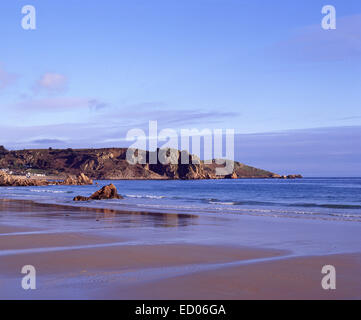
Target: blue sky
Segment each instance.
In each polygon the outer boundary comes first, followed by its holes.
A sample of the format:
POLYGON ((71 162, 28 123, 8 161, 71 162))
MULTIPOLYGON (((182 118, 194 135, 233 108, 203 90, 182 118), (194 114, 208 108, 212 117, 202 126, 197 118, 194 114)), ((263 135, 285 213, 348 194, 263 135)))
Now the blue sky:
POLYGON ((11 149, 25 148, 125 146, 124 139, 128 130, 135 127, 146 128, 148 120, 158 120, 158 128, 234 128, 236 132, 236 156, 239 161, 282 173, 302 173, 306 175, 361 176, 360 155, 361 139, 361 4, 360 0, 332 1, 305 0, 301 1, 277 0, 121 0, 84 1, 68 0, 3 0, 0 5, 0 143, 11 149), (37 12, 37 30, 28 31, 21 29, 21 7, 28 4, 34 5, 37 12), (333 4, 337 11, 337 30, 321 30, 321 8, 326 4, 333 4))

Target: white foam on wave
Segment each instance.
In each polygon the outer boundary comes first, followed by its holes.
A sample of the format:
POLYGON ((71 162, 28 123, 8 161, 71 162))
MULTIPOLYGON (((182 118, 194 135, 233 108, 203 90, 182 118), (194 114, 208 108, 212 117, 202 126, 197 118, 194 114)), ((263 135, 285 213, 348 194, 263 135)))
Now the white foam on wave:
POLYGON ((57 190, 41 189, 30 189, 31 192, 44 193, 74 193, 71 191, 67 191, 57 190))
POLYGON ((233 202, 217 202, 211 201, 208 203, 212 204, 223 205, 234 205, 237 203, 233 202))
MULTIPOLYGON (((361 222, 361 215, 355 215, 339 213, 314 212, 306 211, 286 210, 278 209, 242 208, 238 208, 230 202, 226 204, 230 207, 220 206, 205 207, 201 206, 179 205, 151 204, 136 204, 136 206, 146 208, 172 209, 173 210, 189 210, 207 213, 216 212, 227 214, 251 215, 258 216, 272 217, 277 218, 297 218, 326 220, 349 221, 361 222)), ((214 204, 221 204, 221 202, 214 202, 214 204)))
POLYGON ((161 196, 149 195, 133 195, 129 194, 131 195, 125 195, 126 197, 133 198, 145 198, 156 199, 160 199, 165 198, 165 196, 161 196))

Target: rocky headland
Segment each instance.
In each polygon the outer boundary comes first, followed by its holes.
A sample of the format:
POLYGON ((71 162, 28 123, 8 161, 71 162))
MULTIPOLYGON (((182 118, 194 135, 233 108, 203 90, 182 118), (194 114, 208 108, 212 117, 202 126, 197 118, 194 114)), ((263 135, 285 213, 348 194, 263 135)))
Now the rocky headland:
MULTIPOLYGON (((224 166, 217 164, 214 159, 209 163, 199 160, 199 163, 192 163, 192 155, 184 151, 176 151, 177 160, 176 164, 163 164, 159 162, 153 164, 149 164, 149 159, 152 153, 148 151, 144 152, 146 160, 146 164, 129 164, 126 158, 127 148, 81 149, 41 149, 10 151, 6 150, 4 147, 0 147, 0 169, 5 169, 13 172, 15 176, 24 175, 28 172, 40 172, 47 176, 55 176, 59 179, 64 179, 64 184, 76 185, 79 184, 91 184, 88 180, 83 177, 75 181, 75 176, 80 177, 82 174, 89 179, 103 180, 142 179, 140 180, 151 179, 182 179, 186 180, 195 179, 229 179, 252 178, 282 178, 291 179, 300 178, 300 175, 281 176, 275 173, 246 165, 239 162, 234 161, 234 168, 231 174, 222 176, 216 175, 216 168, 224 166), (181 164, 182 155, 189 158, 189 164, 181 164)), ((36 179, 30 178, 25 181, 21 181, 16 178, 13 184, 30 185, 44 185, 48 183, 46 178, 36 179)), ((9 183, 9 180, 3 179, 9 183)))

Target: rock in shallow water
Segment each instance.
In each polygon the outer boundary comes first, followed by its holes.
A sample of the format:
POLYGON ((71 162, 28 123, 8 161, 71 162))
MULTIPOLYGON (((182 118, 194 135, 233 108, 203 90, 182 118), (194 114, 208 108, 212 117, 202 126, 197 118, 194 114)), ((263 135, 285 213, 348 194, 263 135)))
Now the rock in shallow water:
POLYGON ((88 197, 81 196, 77 196, 72 200, 75 201, 87 201, 91 199, 88 197))
POLYGON ((79 201, 98 200, 117 199, 123 199, 123 197, 122 196, 118 194, 116 187, 112 184, 105 186, 90 196, 91 197, 78 196, 73 199, 73 201, 79 201))

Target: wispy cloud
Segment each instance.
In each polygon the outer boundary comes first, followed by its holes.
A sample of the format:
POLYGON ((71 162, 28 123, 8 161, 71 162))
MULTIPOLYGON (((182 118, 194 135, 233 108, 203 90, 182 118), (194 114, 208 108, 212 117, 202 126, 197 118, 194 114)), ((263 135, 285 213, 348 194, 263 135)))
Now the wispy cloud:
POLYGON ((37 140, 32 140, 31 143, 42 145, 44 144, 47 145, 56 144, 65 143, 65 141, 58 139, 35 139, 37 140))
POLYGON ((38 93, 39 92, 43 91, 49 93, 57 93, 65 91, 67 87, 68 81, 67 77, 65 75, 57 73, 45 73, 38 79, 33 87, 34 92, 38 93))
POLYGON ((91 109, 99 110, 106 107, 107 104, 96 99, 91 98, 71 97, 50 97, 46 98, 37 99, 31 98, 19 101, 13 105, 11 107, 17 110, 29 111, 34 112, 61 112, 75 110, 80 109, 84 109, 93 110, 91 109))
POLYGON ((344 117, 339 119, 337 119, 342 121, 346 120, 344 121, 351 120, 356 120, 361 119, 361 115, 358 115, 354 116, 344 117))
POLYGON ((322 29, 320 24, 305 27, 301 29, 290 38, 284 41, 279 43, 273 48, 275 53, 283 58, 302 61, 335 61, 361 57, 361 14, 348 16, 337 18, 337 30, 326 30, 322 29))
POLYGON ((0 64, 0 90, 1 90, 14 83, 18 77, 16 74, 11 73, 7 72, 1 63, 0 64))
POLYGON ((14 106, 15 108, 24 110, 33 111, 44 111, 48 112, 59 111, 63 111, 75 108, 80 108, 89 107, 89 103, 90 99, 79 98, 67 97, 56 97, 54 98, 34 99, 30 99, 18 102, 14 106))
MULTIPOLYGON (((107 113, 103 113, 102 116, 109 119, 112 122, 116 122, 123 119, 131 119, 133 126, 137 126, 139 127, 148 125, 149 120, 157 120, 160 126, 171 126, 180 128, 186 125, 198 124, 201 120, 203 125, 207 126, 208 124, 221 122, 227 119, 234 118, 239 116, 239 112, 232 112, 216 110, 204 110, 199 108, 191 109, 171 108, 165 104, 149 102, 109 109, 107 113)), ((127 120, 126 124, 129 124, 129 120, 127 120)))
POLYGON ((177 110, 174 112, 166 112, 158 119, 163 120, 166 124, 175 124, 184 125, 196 123, 201 120, 204 120, 209 123, 217 123, 225 119, 229 118, 233 118, 239 116, 239 114, 235 112, 208 111, 196 110, 177 110))
MULTIPOLYGON (((28 148, 32 146, 57 144, 58 147, 85 147, 108 146, 112 142, 119 146, 124 146, 126 137, 128 130, 135 128, 143 129, 146 133, 148 132, 149 120, 158 120, 158 130, 165 128, 172 128, 176 130, 187 127, 202 119, 202 125, 212 121, 217 121, 223 117, 227 118, 237 116, 237 113, 216 111, 186 110, 176 110, 168 111, 150 110, 147 112, 138 111, 132 112, 128 108, 122 109, 116 113, 104 112, 106 113, 95 114, 81 123, 61 123, 51 125, 5 126, 0 126, 0 137, 2 137, 0 144, 9 145, 19 148, 25 146, 28 148)), ((69 108, 81 106, 89 107, 89 99, 44 99, 44 100, 28 102, 20 106, 23 108, 36 108, 37 111, 50 109, 55 110, 64 110, 64 107, 69 108)))
POLYGON ((88 101, 89 108, 92 110, 98 111, 107 108, 109 105, 107 103, 100 101, 96 99, 92 99, 88 101))

